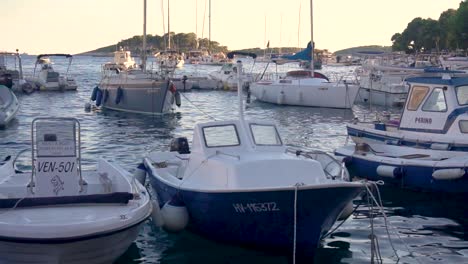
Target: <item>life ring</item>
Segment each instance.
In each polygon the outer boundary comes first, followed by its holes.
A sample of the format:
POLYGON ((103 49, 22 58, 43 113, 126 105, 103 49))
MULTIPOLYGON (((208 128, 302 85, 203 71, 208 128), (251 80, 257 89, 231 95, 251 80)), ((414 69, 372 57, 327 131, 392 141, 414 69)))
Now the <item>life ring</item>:
POLYGON ((120 103, 123 96, 123 89, 120 87, 118 87, 116 96, 115 100, 115 104, 119 104, 120 103))
POLYGON ((94 88, 92 92, 91 99, 93 101, 97 100, 96 99, 97 93, 99 89, 99 87, 97 86, 95 87, 94 88))
POLYGON ((102 99, 103 95, 102 91, 98 88, 96 94, 96 106, 100 106, 102 102, 102 99))

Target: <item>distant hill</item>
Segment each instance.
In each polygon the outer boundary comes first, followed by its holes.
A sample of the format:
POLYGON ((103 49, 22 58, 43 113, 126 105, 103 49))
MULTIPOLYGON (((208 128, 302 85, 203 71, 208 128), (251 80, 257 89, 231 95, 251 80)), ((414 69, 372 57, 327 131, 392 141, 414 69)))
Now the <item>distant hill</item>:
MULTIPOLYGON (((122 47, 130 51, 136 55, 141 53, 142 42, 143 38, 142 35, 137 35, 127 39, 122 40, 115 44, 99 48, 94 50, 81 53, 76 55, 109 56, 113 56, 113 52, 122 47)), ((182 52, 187 52, 196 49, 197 41, 197 36, 193 33, 177 33, 171 32, 171 46, 172 48, 182 52)), ((166 49, 168 34, 162 36, 154 35, 147 35, 147 52, 153 54, 159 51, 166 49)), ((360 51, 376 51, 391 52, 391 47, 372 45, 345 49, 335 52, 336 55, 348 55, 360 51)), ((203 47, 207 48, 210 46, 212 52, 229 52, 227 46, 223 46, 215 41, 211 41, 211 45, 209 45, 210 41, 205 38, 198 38, 199 47, 203 47)), ((273 47, 266 50, 266 54, 291 53, 296 53, 304 48, 290 47, 273 47)), ((265 53, 265 49, 259 48, 253 48, 238 50, 239 51, 254 53, 261 57, 265 53)), ((327 50, 320 50, 316 49, 315 53, 327 52, 327 50)))
MULTIPOLYGON (((220 52, 218 51, 226 52, 228 51, 227 47, 221 45, 215 41, 210 41, 206 38, 197 38, 196 33, 178 33, 170 32, 171 44, 171 48, 183 52, 196 49, 197 43, 200 48, 210 48, 212 52, 220 52)), ((121 47, 126 49, 135 54, 140 54, 143 40, 143 35, 137 35, 130 38, 122 40, 115 44, 99 48, 94 50, 81 53, 76 55, 93 55, 97 56, 101 55, 104 56, 110 54, 121 47)), ((168 33, 162 36, 156 35, 147 35, 146 39, 147 47, 147 52, 152 54, 166 49, 167 47, 168 33)))
POLYGON ((392 52, 392 47, 390 46, 382 46, 374 45, 371 45, 367 46, 362 46, 345 49, 337 51, 334 52, 335 55, 345 55, 354 54, 358 52, 369 51, 374 52, 378 51, 383 52, 388 52, 388 53, 392 52))

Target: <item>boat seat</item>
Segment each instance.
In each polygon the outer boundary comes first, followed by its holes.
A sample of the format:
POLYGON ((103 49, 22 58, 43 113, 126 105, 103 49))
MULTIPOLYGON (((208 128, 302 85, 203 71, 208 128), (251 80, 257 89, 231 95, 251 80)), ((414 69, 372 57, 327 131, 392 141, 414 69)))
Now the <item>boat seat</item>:
POLYGON ((50 206, 72 204, 126 204, 134 198, 133 193, 123 192, 114 192, 116 193, 102 194, 80 195, 67 196, 55 197, 34 197, 16 198, 12 198, 0 199, 0 208, 13 208, 45 206, 50 206))

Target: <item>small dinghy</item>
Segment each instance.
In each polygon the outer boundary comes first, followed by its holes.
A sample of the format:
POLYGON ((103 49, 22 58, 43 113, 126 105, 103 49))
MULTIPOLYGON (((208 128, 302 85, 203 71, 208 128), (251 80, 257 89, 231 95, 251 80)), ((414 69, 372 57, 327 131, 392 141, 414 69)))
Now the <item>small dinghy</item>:
POLYGON ((360 143, 354 146, 347 146, 340 148, 335 151, 335 155, 344 157, 344 162, 352 175, 371 180, 382 180, 387 183, 396 185, 405 188, 426 191, 454 193, 468 193, 468 155, 466 152, 456 151, 421 149, 401 146, 387 145, 377 143, 373 144, 360 143))
MULTIPOLYGON (((360 182, 348 182, 345 167, 326 153, 316 151, 307 153, 290 149, 284 145, 276 126, 270 122, 244 121, 241 92, 239 88, 240 120, 216 121, 195 125, 191 151, 185 138, 176 139, 171 146, 171 152, 151 152, 144 160, 151 184, 157 195, 159 206, 155 210, 155 214, 160 208, 161 223, 165 229, 175 231, 183 229, 187 224, 190 230, 213 240, 238 245, 290 253, 294 256, 307 259, 312 256, 321 239, 330 229, 341 213, 364 188, 364 184, 360 182)), ((242 65, 238 61, 237 66, 240 70, 242 65)))
POLYGON ((135 178, 122 168, 105 160, 100 159, 96 170, 83 170, 80 161, 80 144, 79 123, 76 119, 64 118, 44 119, 33 120, 32 129, 32 172, 21 172, 15 168, 15 159, 9 157, 0 168, 0 263, 111 263, 124 253, 137 236, 141 225, 151 213, 152 208, 147 191, 135 178))
POLYGON ((0 84, 0 128, 5 127, 16 115, 19 108, 19 104, 17 99, 15 95, 9 88, 5 86, 0 84))

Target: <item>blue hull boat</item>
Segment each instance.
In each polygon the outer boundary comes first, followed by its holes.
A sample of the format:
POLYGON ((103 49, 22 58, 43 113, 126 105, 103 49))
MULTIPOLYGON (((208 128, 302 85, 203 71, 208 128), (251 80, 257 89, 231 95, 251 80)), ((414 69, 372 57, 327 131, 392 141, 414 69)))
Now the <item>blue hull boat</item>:
POLYGON ((448 151, 424 149, 419 149, 407 147, 376 144, 359 144, 356 146, 348 146, 340 148, 335 151, 335 155, 343 157, 343 160, 352 176, 369 179, 374 181, 381 180, 388 184, 420 191, 452 193, 468 193, 468 170, 466 166, 468 163, 468 155, 464 152, 448 151))
POLYGON ((331 186, 327 188, 320 188, 312 187, 308 188, 300 187, 297 192, 296 208, 297 212, 295 221, 295 188, 263 190, 243 190, 224 192, 216 192, 185 190, 164 182, 150 172, 149 177, 150 183, 157 194, 160 207, 175 200, 180 204, 186 206, 190 218, 189 229, 195 233, 216 241, 272 251, 293 252, 294 242, 294 226, 296 222, 296 255, 301 256, 312 256, 319 243, 322 236, 328 232, 346 205, 362 191, 361 187, 354 185, 331 186), (323 201, 327 201, 325 205, 319 206, 323 201))

